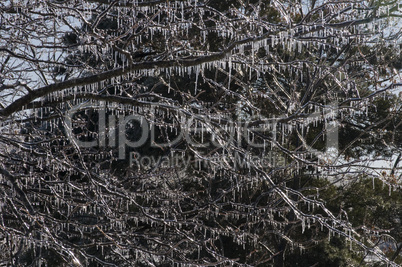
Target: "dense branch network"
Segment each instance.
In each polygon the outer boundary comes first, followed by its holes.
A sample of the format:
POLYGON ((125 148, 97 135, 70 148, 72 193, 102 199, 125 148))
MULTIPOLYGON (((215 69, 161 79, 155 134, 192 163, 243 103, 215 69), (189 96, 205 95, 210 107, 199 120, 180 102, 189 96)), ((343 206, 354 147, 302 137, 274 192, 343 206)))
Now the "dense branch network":
POLYGON ((401 8, 397 1, 311 1, 236 1, 178 0, 174 1, 108 0, 21 0, 0 2, 0 190, 2 210, 0 235, 8 252, 0 258, 15 265, 45 261, 49 265, 75 264, 80 265, 94 264, 115 266, 177 264, 196 266, 229 264, 251 266, 270 262, 282 267, 284 257, 296 248, 305 249, 338 235, 363 255, 373 255, 382 261, 394 266, 396 257, 387 257, 370 238, 372 231, 352 225, 342 209, 338 214, 319 197, 327 188, 314 181, 325 177, 329 182, 342 183, 359 178, 379 178, 392 191, 400 192, 401 114, 400 98, 394 93, 400 89, 401 52, 401 8), (393 165, 379 172, 369 163, 378 159, 375 154, 383 154, 393 165))

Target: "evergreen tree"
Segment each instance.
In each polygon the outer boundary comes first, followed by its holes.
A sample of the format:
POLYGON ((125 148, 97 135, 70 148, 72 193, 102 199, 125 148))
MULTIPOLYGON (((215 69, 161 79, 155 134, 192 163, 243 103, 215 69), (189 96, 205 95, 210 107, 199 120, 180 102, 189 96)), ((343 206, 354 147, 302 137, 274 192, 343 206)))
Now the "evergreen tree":
POLYGON ((167 266, 174 265, 207 266, 309 266, 318 264, 328 266, 350 266, 373 260, 395 266, 401 262, 400 253, 401 121, 400 77, 401 67, 401 6, 395 1, 307 1, 229 0, 219 1, 197 0, 80 0, 28 1, 18 0, 1 2, 0 51, 0 173, 2 262, 12 265, 167 266))

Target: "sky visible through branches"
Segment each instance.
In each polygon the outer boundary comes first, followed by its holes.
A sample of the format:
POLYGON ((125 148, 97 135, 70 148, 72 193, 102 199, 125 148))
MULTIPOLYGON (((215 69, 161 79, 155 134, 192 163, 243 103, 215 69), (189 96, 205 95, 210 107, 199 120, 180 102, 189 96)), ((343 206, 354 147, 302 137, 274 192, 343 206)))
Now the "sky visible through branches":
POLYGON ((391 1, 162 0, 8 0, 0 3, 0 221, 1 261, 8 265, 79 266, 170 266, 174 264, 181 266, 291 266, 293 260, 306 253, 301 265, 352 266, 377 261, 393 266, 400 264, 401 236, 400 210, 402 137, 401 133, 402 3, 391 1), (331 249, 337 250, 335 258, 314 256, 315 249, 325 255, 331 249), (365 199, 354 198, 358 189, 365 199))

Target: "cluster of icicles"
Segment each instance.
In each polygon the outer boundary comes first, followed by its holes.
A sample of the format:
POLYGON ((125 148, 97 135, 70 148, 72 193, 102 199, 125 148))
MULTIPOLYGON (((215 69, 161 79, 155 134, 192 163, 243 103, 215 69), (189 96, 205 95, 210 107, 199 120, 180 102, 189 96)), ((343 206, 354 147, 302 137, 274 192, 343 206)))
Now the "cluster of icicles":
MULTIPOLYGON (((120 216, 109 222, 95 225, 84 225, 71 222, 47 221, 47 226, 53 226, 38 239, 30 238, 23 238, 25 246, 34 247, 40 243, 45 246, 53 247, 52 235, 65 232, 69 233, 70 237, 80 237, 82 233, 87 233, 92 231, 96 228, 103 232, 105 236, 114 242, 119 242, 116 234, 124 237, 129 234, 126 230, 128 226, 133 227, 132 222, 137 226, 149 225, 155 229, 159 228, 165 231, 173 227, 179 232, 185 229, 188 236, 190 228, 194 237, 202 235, 203 240, 216 239, 222 236, 233 237, 236 243, 244 247, 249 245, 258 246, 258 234, 244 231, 238 232, 229 226, 221 229, 208 227, 191 220, 186 220, 186 216, 174 211, 168 207, 178 204, 171 201, 172 199, 181 200, 188 197, 177 192, 167 190, 156 193, 148 192, 125 192, 127 199, 117 201, 115 195, 103 195, 102 200, 112 204, 109 208, 119 210, 118 214, 131 214, 131 216, 120 216), (143 198, 141 210, 146 216, 141 213, 135 214, 130 210, 138 206, 138 198, 143 198)), ((204 211, 200 210, 207 218, 220 216, 225 220, 236 221, 245 219, 252 230, 254 224, 265 229, 273 229, 266 233, 278 234, 286 238, 292 248, 299 248, 303 251, 303 246, 282 235, 287 222, 274 219, 285 215, 291 211, 288 207, 274 208, 275 204, 259 206, 236 203, 234 196, 229 199, 231 204, 229 209, 226 201, 218 202, 210 209, 204 211)), ((328 212, 329 218, 301 213, 295 210, 297 216, 300 221, 301 232, 314 227, 328 228, 328 239, 336 235, 346 237, 350 242, 350 247, 354 243, 360 243, 354 238, 356 234, 348 224, 340 219, 335 219, 319 201, 302 198, 300 204, 308 205, 309 209, 322 208, 324 212, 328 212)), ((88 206, 84 203, 73 205, 68 198, 72 197, 71 188, 67 189, 64 185, 55 183, 54 185, 47 184, 52 187, 52 192, 58 192, 62 195, 41 196, 40 202, 43 197, 49 198, 48 203, 53 203, 55 210, 66 211, 65 216, 70 218, 73 214, 96 218, 105 212, 104 207, 98 207, 88 206)), ((196 240, 190 240, 187 249, 199 249, 204 245, 196 240)), ((220 175, 229 176, 236 180, 240 177, 234 177, 232 172, 227 171, 220 175)), ((129 256, 129 250, 119 247, 121 254, 129 256)), ((139 260, 142 248, 135 250, 139 260)), ((155 240, 151 239, 146 241, 150 246, 155 240)), ((103 251, 105 245, 99 244, 99 248, 103 251)), ((106 185, 113 192, 113 185, 106 185)), ((131 244, 135 244, 137 240, 133 239, 131 244)), ((39 181, 31 181, 33 185, 39 181)), ((144 253, 143 257, 150 257, 144 253)), ((271 201, 276 201, 274 196, 271 201)), ((247 179, 247 177, 241 177, 241 179, 247 179)), ((285 191, 286 195, 291 192, 285 191)), ((377 253, 381 258, 384 256, 377 253)), ((35 198, 31 201, 36 202, 35 198)))
MULTIPOLYGON (((239 44, 225 57, 218 61, 205 62, 197 66, 183 67, 179 65, 163 69, 153 69, 137 70, 111 80, 55 92, 49 95, 42 101, 61 101, 68 96, 78 96, 88 94, 98 94, 109 82, 116 85, 117 92, 124 91, 119 87, 123 80, 129 80, 135 77, 148 76, 153 77, 162 72, 172 75, 198 75, 201 71, 218 68, 226 69, 229 74, 246 65, 249 69, 251 79, 251 73, 279 72, 295 72, 303 82, 303 62, 295 62, 287 64, 274 63, 256 59, 255 54, 260 48, 264 48, 268 54, 279 47, 286 50, 298 53, 315 46, 317 40, 326 39, 321 45, 324 51, 334 46, 338 49, 355 38, 359 42, 359 36, 354 37, 350 32, 355 31, 357 26, 353 26, 351 30, 323 27, 323 24, 301 25, 285 30, 278 26, 270 26, 274 34, 267 34, 264 38, 258 38, 267 32, 266 25, 261 25, 260 21, 247 19, 236 20, 241 14, 237 12, 232 12, 233 18, 224 17, 216 22, 214 33, 224 38, 231 38, 235 41, 250 38, 249 42, 239 44), (244 56, 245 50, 249 50, 251 45, 251 56, 246 62, 244 56), (241 27, 247 27, 247 34, 236 32, 241 27)), ((125 14, 130 14, 131 25, 136 25, 135 16, 141 13, 147 16, 159 13, 158 18, 147 27, 146 32, 151 40, 158 34, 162 34, 166 38, 178 38, 180 32, 186 37, 193 22, 189 18, 193 16, 202 16, 206 10, 202 1, 190 0, 186 1, 164 1, 157 5, 151 6, 141 5, 142 1, 125 1, 113 8, 117 13, 119 25, 124 26, 126 18, 125 14)), ((318 116, 312 116, 301 122, 264 124, 264 131, 272 137, 272 133, 278 132, 280 143, 284 143, 285 137, 298 128, 303 136, 308 127, 313 127, 336 119, 337 114, 330 112, 325 112, 323 107, 310 106, 306 108, 312 113, 322 114, 318 116)), ((195 114, 199 120, 195 124, 184 123, 170 126, 172 131, 180 127, 185 132, 197 132, 201 140, 205 140, 207 135, 213 135, 222 131, 234 133, 238 133, 242 131, 240 123, 221 124, 226 118, 220 114, 215 117, 208 113, 208 119, 199 114, 195 114), (208 123, 212 119, 222 126, 217 128, 216 124, 208 123)), ((233 212, 225 214, 227 218, 239 220, 244 214, 251 223, 259 221, 262 214, 268 214, 267 218, 263 223, 278 229, 284 228, 281 223, 274 220, 275 212, 280 215, 281 211, 263 208, 258 209, 232 204, 233 212)), ((347 225, 337 224, 335 218, 326 219, 298 213, 303 233, 310 225, 318 222, 321 226, 329 229, 329 238, 333 235, 337 234, 345 236, 354 242, 359 243, 353 237, 353 233, 347 225)), ((114 51, 109 43, 99 52, 97 45, 85 44, 91 40, 84 40, 84 44, 78 47, 83 52, 89 52, 102 57, 102 54, 115 53, 114 58, 121 58, 123 63, 119 64, 116 59, 114 68, 124 68, 130 65, 128 59, 119 53, 114 51)), ((189 110, 173 104, 169 107, 153 107, 152 113, 162 117, 171 118, 177 118, 183 122, 188 121, 189 110)), ((150 114, 149 108, 145 106, 110 104, 112 108, 123 114, 150 114)), ((51 158, 38 158, 38 168, 45 166, 53 166, 59 171, 67 171, 70 169, 62 164, 55 164, 55 160, 51 158)), ((219 234, 230 235, 230 231, 221 232, 201 226, 194 228, 194 232, 204 231, 204 240, 209 236, 213 238, 219 234)), ((167 220, 171 216, 164 211, 161 226, 174 225, 180 229, 186 224, 167 220)), ((256 243, 256 236, 237 235, 236 242, 240 245, 246 246, 248 237, 256 243)), ((92 213, 97 214, 102 211, 83 205, 77 209, 80 214, 92 213)), ((72 187, 55 189, 63 199, 72 194, 72 187)), ((116 220, 110 227, 122 232, 127 222, 123 220, 116 220)), ((142 44, 142 37, 138 34, 130 45, 133 52, 142 44)), ((135 221, 136 225, 141 222, 152 225, 159 223, 147 217, 138 217, 135 221)), ((61 202, 59 198, 54 198, 54 205, 58 208, 62 205, 67 205, 68 215, 72 210, 72 206, 61 202)), ((75 2, 86 4, 86 13, 88 17, 92 16, 92 5, 82 0, 75 2)), ((269 141, 264 142, 264 151, 270 151, 277 144, 269 141)), ((205 42, 209 32, 205 29, 201 29, 200 43, 205 42)), ((192 56, 204 56, 209 51, 195 51, 195 48, 189 47, 193 52, 192 56)), ((211 164, 211 173, 222 172, 222 166, 211 164)), ((251 186, 264 178, 257 174, 249 181, 251 186)), ((315 206, 321 203, 306 199, 307 206, 313 210, 315 206)), ((38 177, 27 177, 25 183, 30 184, 36 183, 38 177)), ((78 98, 73 100, 75 106, 87 101, 78 98)), ((232 153, 229 143, 222 152, 227 154, 232 153)), ((236 194, 242 194, 242 190, 233 190, 232 198, 236 199, 236 194)), ((151 203, 153 195, 142 195, 151 203)), ((58 230, 69 230, 68 222, 58 230)), ((220 213, 219 206, 212 212, 216 216, 220 213)), ((299 155, 300 159, 311 158, 311 155, 299 155)), ((252 131, 248 131, 250 139, 256 138, 252 131)), ((152 209, 145 208, 143 212, 153 214, 152 209)), ((128 201, 124 204, 127 210, 132 203, 128 201)), ((50 125, 59 125, 60 121, 54 120, 50 125)), ((88 227, 83 227, 82 231, 91 231, 88 227)), ((322 75, 330 70, 321 69, 322 75)), ((350 84, 344 84, 340 86, 347 88, 350 84)), ((101 230, 109 230, 101 225, 101 230)), ((136 250, 136 254, 141 254, 141 250, 136 250)), ((95 106, 98 102, 90 100, 95 106)), ((275 133, 273 137, 275 142, 277 137, 275 133)), ((195 94, 199 93, 195 87, 195 94)), ((46 1, 40 1, 43 5, 46 1)), ((173 198, 170 194, 167 198, 173 198)), ((144 254, 144 258, 149 256, 144 254)))

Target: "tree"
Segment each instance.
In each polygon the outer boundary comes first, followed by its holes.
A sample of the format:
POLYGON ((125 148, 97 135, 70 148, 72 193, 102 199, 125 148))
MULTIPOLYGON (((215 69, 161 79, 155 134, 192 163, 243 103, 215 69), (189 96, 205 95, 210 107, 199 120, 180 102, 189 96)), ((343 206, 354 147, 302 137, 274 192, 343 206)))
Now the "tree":
MULTIPOLYGON (((237 265, 288 265, 295 249, 309 250, 317 243, 326 251, 323 236, 335 248, 354 255, 349 263, 368 253, 391 265, 396 265, 396 257, 385 254, 367 237, 371 232, 363 227, 358 231, 353 227, 360 223, 347 216, 347 210, 324 202, 320 193, 330 185, 321 182, 324 177, 332 183, 341 184, 363 177, 367 179, 378 178, 396 194, 400 194, 401 116, 401 100, 394 94, 400 88, 401 52, 401 8, 397 1, 347 1, 323 2, 240 0, 213 1, 203 0, 172 1, 148 0, 33 0, 28 2, 18 0, 1 2, 0 51, 0 95, 1 219, 2 260, 13 265, 29 264, 62 265, 237 265), (384 159, 391 163, 389 168, 366 163, 384 159), (345 242, 352 243, 353 251, 344 250, 345 242)), ((340 190, 337 198, 350 196, 340 190)))

